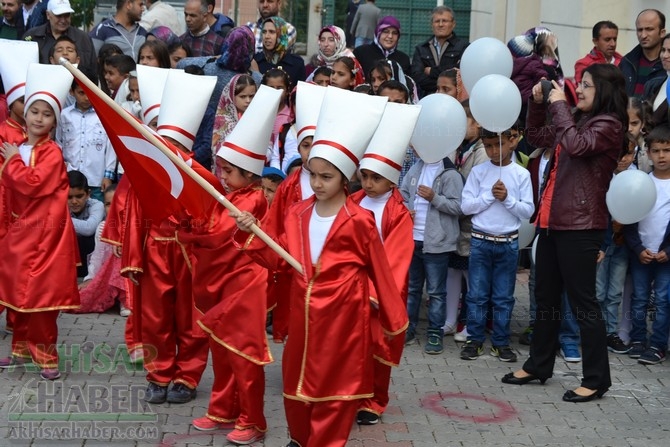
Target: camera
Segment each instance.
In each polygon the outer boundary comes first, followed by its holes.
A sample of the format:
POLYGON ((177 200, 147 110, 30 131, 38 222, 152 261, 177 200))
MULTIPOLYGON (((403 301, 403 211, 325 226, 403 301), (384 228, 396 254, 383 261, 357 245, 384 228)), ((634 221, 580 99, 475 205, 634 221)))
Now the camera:
POLYGON ((541 85, 543 94, 543 99, 544 103, 548 103, 549 94, 554 87, 551 81, 544 79, 540 80, 541 85))

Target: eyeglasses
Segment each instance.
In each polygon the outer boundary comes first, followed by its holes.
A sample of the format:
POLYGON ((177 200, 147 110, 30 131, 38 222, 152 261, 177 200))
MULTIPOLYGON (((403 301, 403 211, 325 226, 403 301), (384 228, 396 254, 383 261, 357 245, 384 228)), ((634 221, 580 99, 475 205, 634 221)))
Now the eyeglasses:
POLYGON ((583 90, 590 88, 594 88, 594 86, 582 81, 582 82, 577 83, 577 87, 582 89, 583 90))
POLYGON ((386 28, 388 29, 384 29, 381 33, 382 35, 399 36, 399 32, 397 31, 398 30, 386 28))

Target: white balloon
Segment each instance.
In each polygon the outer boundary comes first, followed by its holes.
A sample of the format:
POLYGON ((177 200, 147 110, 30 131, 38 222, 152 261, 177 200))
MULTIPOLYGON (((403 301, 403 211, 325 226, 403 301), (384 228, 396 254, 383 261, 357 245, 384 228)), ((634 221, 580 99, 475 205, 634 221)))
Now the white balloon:
POLYGON ((537 246, 539 238, 539 235, 534 238, 531 249, 531 257, 533 264, 536 264, 536 256, 537 246))
POLYGON ((461 77, 467 91, 470 93, 478 81, 485 76, 491 74, 498 74, 510 79, 513 68, 513 59, 509 50, 505 44, 499 40, 491 37, 483 37, 469 44, 462 56, 460 64, 461 77))
POLYGON ((520 227, 518 231, 519 235, 518 240, 518 248, 523 249, 530 245, 534 238, 536 233, 536 227, 526 219, 522 219, 520 227))
POLYGON ((632 224, 638 222, 646 217, 652 210, 656 202, 656 188, 654 183, 648 174, 643 171, 635 170, 626 170, 616 175, 611 182, 609 189, 606 195, 606 201, 608 209, 614 220, 622 224, 632 224))
POLYGON ((467 117, 461 104, 454 98, 445 94, 432 94, 420 100, 421 110, 410 143, 424 163, 433 163, 441 160, 456 149, 464 140, 467 127, 467 117))
POLYGON ((521 96, 517 86, 510 79, 498 74, 491 74, 480 79, 474 87, 470 95, 470 106, 472 114, 476 121, 484 128, 492 132, 502 132, 508 130, 517 121, 521 108, 521 96))

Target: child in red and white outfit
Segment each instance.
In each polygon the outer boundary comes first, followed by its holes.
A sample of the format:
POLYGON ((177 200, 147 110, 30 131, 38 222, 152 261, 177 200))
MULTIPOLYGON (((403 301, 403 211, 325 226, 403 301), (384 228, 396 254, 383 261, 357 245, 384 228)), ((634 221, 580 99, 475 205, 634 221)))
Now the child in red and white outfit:
MULTIPOLYGON (((217 206, 208 223, 195 229, 190 237, 193 246, 194 270, 194 296, 198 325, 208 334, 214 372, 214 383, 206 416, 193 420, 193 425, 197 430, 234 429, 226 436, 230 442, 240 445, 250 444, 265 437, 267 425, 263 410, 265 383, 264 366, 273 360, 267 345, 265 326, 267 314, 267 298, 265 293, 267 281, 267 270, 257 264, 233 245, 233 235, 236 231, 235 221, 222 206, 217 206), (243 328, 233 322, 245 321, 243 328)), ((263 170, 268 141, 281 95, 281 91, 262 85, 243 116, 218 149, 215 161, 220 178, 226 190, 226 198, 235 206, 262 218, 267 210, 267 202, 260 186, 260 177, 263 170)))
POLYGON ((42 379, 53 380, 59 378, 57 343, 58 332, 57 321, 60 310, 75 309, 80 305, 76 277, 76 266, 78 259, 75 234, 67 205, 69 185, 61 149, 49 136, 57 123, 73 77, 63 66, 30 64, 27 73, 25 115, 28 139, 19 146, 5 142, 0 149, 0 188, 4 210, 0 220, 0 295, 0 304, 12 309, 16 313, 11 356, 0 360, 0 368, 7 368, 32 362, 40 368, 42 379))
MULTIPOLYGON (((283 360, 284 403, 292 445, 303 447, 345 446, 361 399, 373 397, 372 336, 370 326, 369 280, 374 285, 379 303, 380 323, 388 336, 402 335, 407 326, 407 314, 390 269, 373 216, 347 197, 346 187, 382 115, 387 98, 369 96, 338 89, 327 89, 308 162, 314 196, 291 207, 286 217, 285 234, 273 235, 301 265, 302 272, 293 272, 291 288, 291 313, 283 360), (350 109, 359 111, 355 116, 341 112, 350 109)), ((273 270, 280 263, 277 254, 253 236, 244 239, 241 233, 237 239, 252 257, 273 270)), ((242 212, 237 218, 239 227, 247 232, 256 219, 249 212, 242 212)))
MULTIPOLYGON (((404 303, 406 304, 409 278, 408 274, 414 247, 412 235, 413 225, 411 216, 397 187, 402 165, 410 139, 419 116, 420 106, 392 103, 388 103, 386 107, 380 123, 360 163, 359 169, 362 189, 352 195, 352 199, 362 207, 373 212, 377 228, 379 232, 396 285, 404 303)), ((389 341, 386 337, 380 324, 376 294, 372 293, 371 298, 371 318, 374 347, 373 351, 374 363, 374 397, 361 400, 356 422, 361 425, 376 425, 389 402, 388 390, 390 385, 391 367, 399 364, 405 341, 400 337, 395 337, 389 341)))

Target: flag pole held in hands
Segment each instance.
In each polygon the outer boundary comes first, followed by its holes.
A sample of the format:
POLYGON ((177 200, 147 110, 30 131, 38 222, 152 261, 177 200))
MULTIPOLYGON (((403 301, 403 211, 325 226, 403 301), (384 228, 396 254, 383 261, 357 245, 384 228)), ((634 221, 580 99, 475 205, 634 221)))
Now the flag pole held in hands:
MULTIPOLYGON (((191 178, 230 212, 232 216, 236 216, 240 214, 240 210, 203 178, 181 158, 172 151, 167 148, 162 141, 146 128, 132 117, 119 105, 103 92, 80 71, 64 58, 60 57, 59 63, 69 70, 79 83, 84 84, 88 89, 92 91, 149 142, 164 154, 170 161, 191 178)), ((255 224, 251 228, 251 232, 259 238, 301 274, 303 273, 300 263, 255 224)))

